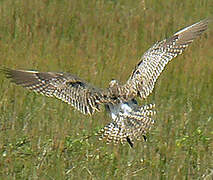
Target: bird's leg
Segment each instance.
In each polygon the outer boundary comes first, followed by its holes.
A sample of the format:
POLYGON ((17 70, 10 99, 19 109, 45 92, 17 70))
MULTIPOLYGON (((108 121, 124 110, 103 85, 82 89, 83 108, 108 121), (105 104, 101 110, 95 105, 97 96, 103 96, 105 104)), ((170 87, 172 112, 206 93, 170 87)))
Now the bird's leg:
POLYGON ((133 148, 133 143, 128 136, 126 137, 128 144, 129 142, 130 147, 133 148))

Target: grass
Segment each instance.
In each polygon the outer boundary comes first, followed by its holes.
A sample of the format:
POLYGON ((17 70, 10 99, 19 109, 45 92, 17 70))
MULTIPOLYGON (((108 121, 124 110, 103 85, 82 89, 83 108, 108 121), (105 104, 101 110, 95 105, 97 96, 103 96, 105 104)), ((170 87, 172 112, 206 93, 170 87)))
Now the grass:
MULTIPOLYGON (((153 93, 143 104, 155 101, 157 111, 155 127, 149 132, 148 142, 137 142, 135 148, 131 149, 128 145, 120 146, 107 145, 99 141, 95 135, 98 130, 111 120, 105 112, 89 117, 81 114, 66 104, 57 100, 40 96, 9 83, 1 73, 0 78, 0 140, 0 179, 207 179, 211 179, 213 175, 213 146, 212 142, 213 132, 213 107, 212 103, 213 91, 213 54, 212 50, 213 40, 212 24, 207 32, 190 46, 185 53, 169 64, 159 79, 153 93), (93 136, 87 138, 88 134, 93 136)), ((207 17, 211 17, 213 10, 213 2, 208 0, 196 1, 192 0, 182 1, 177 0, 171 1, 152 0, 148 1, 108 0, 74 0, 70 1, 46 0, 34 0, 30 1, 16 0, 0 1, 0 63, 2 67, 6 67, 22 69, 34 69, 42 71, 59 71, 70 72, 77 75, 99 87, 107 87, 109 81, 113 78, 125 82, 142 54, 155 42, 164 38, 184 27, 207 17)))

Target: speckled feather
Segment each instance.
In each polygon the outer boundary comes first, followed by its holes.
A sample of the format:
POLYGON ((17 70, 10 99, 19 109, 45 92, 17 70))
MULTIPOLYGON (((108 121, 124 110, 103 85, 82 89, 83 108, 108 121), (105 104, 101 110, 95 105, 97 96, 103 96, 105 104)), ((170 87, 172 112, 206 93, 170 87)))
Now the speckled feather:
POLYGON ((165 67, 168 63, 170 61, 178 55, 182 53, 189 44, 193 42, 193 40, 199 36, 207 29, 208 25, 208 20, 206 19, 201 21, 183 29, 179 31, 169 38, 156 43, 142 56, 141 60, 136 67, 127 82, 124 86, 128 86, 127 91, 132 91, 129 94, 132 99, 132 94, 138 95, 142 98, 146 98, 153 91, 155 83, 157 79, 160 75, 165 67))
POLYGON ((120 142, 123 144, 123 143, 127 142, 127 138, 131 141, 132 147, 134 143, 134 140, 140 140, 142 136, 142 135, 146 135, 147 131, 149 131, 154 123, 154 120, 151 118, 157 113, 152 109, 156 106, 152 104, 141 107, 140 108, 127 114, 123 114, 121 113, 117 118, 100 130, 99 135, 100 133, 100 140, 104 140, 108 143, 112 142, 116 144, 120 142))
POLYGON ((108 142, 112 142, 116 144, 119 142, 123 143, 128 142, 132 147, 135 139, 139 139, 147 133, 154 122, 152 117, 155 113, 153 104, 151 105, 140 107, 138 105, 131 102, 137 96, 143 99, 150 95, 154 88, 155 83, 165 67, 173 58, 182 53, 185 49, 192 41, 203 33, 207 28, 208 20, 203 20, 179 31, 169 38, 156 43, 143 55, 140 61, 130 76, 127 82, 123 85, 115 80, 110 81, 108 88, 103 90, 95 87, 75 76, 67 73, 30 71, 6 69, 3 70, 9 79, 10 77, 13 82, 26 88, 49 97, 55 97, 71 105, 78 110, 85 114, 92 114, 96 111, 100 111, 100 104, 110 105, 111 109, 111 116, 113 121, 107 125, 100 131, 101 135, 100 139, 104 139, 108 142), (121 107, 122 105, 126 106, 126 109, 121 107))
POLYGON ((81 112, 85 114, 94 114, 95 110, 100 111, 100 104, 108 100, 107 97, 103 91, 90 85, 79 78, 73 75, 65 73, 48 72, 26 71, 22 70, 18 70, 4 69, 4 73, 5 72, 8 78, 11 78, 13 82, 37 93, 50 97, 55 97, 71 105, 81 112))

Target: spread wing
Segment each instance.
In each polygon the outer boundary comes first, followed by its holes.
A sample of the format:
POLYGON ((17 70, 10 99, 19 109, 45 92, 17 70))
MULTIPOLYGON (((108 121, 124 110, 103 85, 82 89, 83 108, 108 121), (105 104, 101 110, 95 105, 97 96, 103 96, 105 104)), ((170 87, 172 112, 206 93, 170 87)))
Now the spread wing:
POLYGON ((64 73, 51 72, 47 72, 27 71, 21 70, 3 69, 8 78, 11 78, 13 82, 37 93, 50 97, 55 97, 71 105, 80 111, 85 114, 94 114, 95 110, 100 111, 100 104, 104 103, 107 99, 107 97, 102 90, 99 89, 92 86, 86 82, 75 76, 70 74, 64 73))
POLYGON ((203 33, 207 28, 208 20, 206 19, 192 25, 181 30, 176 33, 171 37, 155 44, 142 56, 141 60, 136 67, 125 85, 127 87, 132 87, 134 95, 139 95, 141 98, 145 98, 153 91, 155 83, 157 79, 165 67, 168 63, 170 61, 178 55, 182 53, 185 49, 192 41, 203 33))

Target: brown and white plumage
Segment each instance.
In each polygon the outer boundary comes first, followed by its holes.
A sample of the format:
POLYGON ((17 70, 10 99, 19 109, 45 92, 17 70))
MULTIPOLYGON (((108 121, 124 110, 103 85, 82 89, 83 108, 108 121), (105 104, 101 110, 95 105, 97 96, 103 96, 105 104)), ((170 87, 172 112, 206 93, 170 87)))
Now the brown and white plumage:
POLYGON ((134 139, 138 139, 148 131, 153 123, 152 117, 156 112, 152 110, 153 106, 147 107, 145 106, 139 107, 134 99, 136 97, 145 98, 153 91, 155 83, 157 79, 165 67, 173 58, 182 53, 185 49, 192 41, 203 33, 207 28, 208 20, 203 20, 179 31, 169 38, 154 44, 142 57, 140 61, 130 76, 126 84, 122 85, 115 80, 111 81, 108 88, 103 90, 95 87, 75 76, 67 73, 30 71, 6 69, 4 71, 9 79, 10 77, 13 82, 26 88, 49 97, 55 97, 71 105, 80 111, 85 114, 92 114, 97 110, 99 112, 101 103, 105 105, 111 114, 113 121, 107 125, 100 131, 102 134, 100 139, 105 139, 109 142, 120 143, 128 142, 132 147, 134 139))
MULTIPOLYGON (((102 139, 106 139, 107 143, 113 142, 115 144, 119 142, 124 143, 127 141, 130 145, 131 146, 133 146, 134 140, 139 140, 143 137, 146 141, 146 134, 154 123, 152 116, 155 115, 155 111, 152 109, 156 106, 152 104, 140 107, 135 104, 134 105, 134 100, 133 102, 129 101, 130 102, 122 103, 120 108, 116 108, 119 109, 118 115, 113 115, 116 114, 112 109, 111 111, 113 122, 110 123, 100 130, 99 134, 101 134, 101 135, 99 139, 102 140, 102 139)), ((112 108, 115 109, 115 106, 112 108)))
POLYGON ((49 97, 55 97, 69 104, 70 104, 78 110, 85 114, 93 114, 95 110, 100 110, 100 104, 107 100, 107 97, 104 92, 99 89, 92 86, 88 83, 73 75, 72 74, 55 72, 42 72, 32 71, 18 70, 4 69, 5 74, 6 73, 7 77, 12 79, 12 82, 14 82, 18 85, 20 85, 28 89, 49 97))
POLYGON ((168 63, 170 61, 175 57, 183 52, 188 45, 196 38, 202 34, 207 28, 208 24, 208 20, 206 19, 185 28, 179 31, 169 38, 156 43, 142 56, 141 60, 136 67, 127 82, 125 86, 130 86, 133 92, 131 96, 135 96, 138 95, 142 98, 146 98, 153 91, 155 83, 157 79, 165 67, 168 63))

